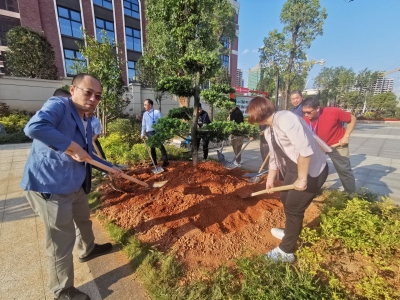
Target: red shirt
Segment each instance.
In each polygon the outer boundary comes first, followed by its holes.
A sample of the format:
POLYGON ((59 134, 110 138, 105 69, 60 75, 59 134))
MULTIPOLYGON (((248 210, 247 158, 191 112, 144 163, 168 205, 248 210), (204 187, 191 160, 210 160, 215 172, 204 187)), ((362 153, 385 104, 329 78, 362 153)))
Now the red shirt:
POLYGON ((338 143, 340 139, 344 136, 345 132, 345 128, 343 127, 342 122, 349 123, 351 120, 351 114, 340 109, 335 107, 327 107, 320 109, 320 114, 318 120, 310 123, 310 119, 303 117, 309 126, 311 130, 325 142, 330 146, 338 143))

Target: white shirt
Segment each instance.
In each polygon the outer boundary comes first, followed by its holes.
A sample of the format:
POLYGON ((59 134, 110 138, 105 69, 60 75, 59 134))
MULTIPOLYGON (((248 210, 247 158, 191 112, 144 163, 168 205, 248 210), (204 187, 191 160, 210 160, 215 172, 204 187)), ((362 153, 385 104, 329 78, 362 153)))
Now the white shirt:
POLYGON ((93 135, 97 135, 101 134, 101 124, 99 120, 94 116, 93 115, 91 119, 92 133, 93 135))
POLYGON ((158 119, 162 117, 161 113, 153 108, 149 111, 145 111, 143 115, 142 122, 142 127, 141 136, 144 136, 146 131, 147 132, 154 131, 153 126, 153 124, 156 124, 158 119))

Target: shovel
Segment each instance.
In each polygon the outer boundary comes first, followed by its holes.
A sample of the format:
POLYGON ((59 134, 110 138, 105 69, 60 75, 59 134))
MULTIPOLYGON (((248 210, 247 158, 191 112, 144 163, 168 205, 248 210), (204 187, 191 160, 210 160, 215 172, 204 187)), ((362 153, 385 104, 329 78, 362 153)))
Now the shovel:
POLYGON ((94 142, 96 141, 92 141, 92 144, 97 154, 97 156, 104 160, 104 159, 96 143, 94 142))
POLYGON ((248 181, 248 182, 253 183, 257 183, 261 181, 261 180, 260 176, 267 173, 268 171, 269 170, 262 171, 265 165, 269 158, 270 154, 269 152, 268 154, 264 160, 264 161, 259 170, 258 173, 251 173, 243 175, 243 177, 250 177, 248 181))
MULTIPOLYGON (((123 173, 122 173, 121 177, 122 177, 138 184, 143 186, 147 188, 157 188, 161 187, 165 185, 167 181, 153 182, 155 183, 150 184, 123 173)), ((114 173, 117 171, 116 170, 95 160, 91 159, 87 159, 86 162, 110 173, 114 173)))
POLYGON ((237 154, 231 162, 226 161, 223 154, 221 154, 222 158, 222 160, 221 160, 224 166, 225 167, 230 170, 231 170, 237 167, 234 163, 236 159, 244 150, 253 139, 254 138, 250 138, 248 142, 244 145, 240 152, 237 154))
POLYGON ((239 195, 239 197, 243 199, 246 198, 252 197, 263 194, 272 192, 283 191, 290 190, 294 189, 294 185, 286 185, 284 186, 276 187, 268 189, 263 190, 249 194, 245 195, 239 195))
POLYGON ((222 162, 225 160, 224 157, 224 155, 222 154, 224 143, 224 141, 222 141, 220 150, 217 150, 217 155, 218 159, 222 162))
POLYGON ((150 148, 149 148, 145 139, 143 139, 147 150, 152 162, 154 166, 154 169, 152 171, 153 174, 158 174, 164 172, 164 169, 160 166, 161 167, 157 167, 155 163, 151 154, 150 148))

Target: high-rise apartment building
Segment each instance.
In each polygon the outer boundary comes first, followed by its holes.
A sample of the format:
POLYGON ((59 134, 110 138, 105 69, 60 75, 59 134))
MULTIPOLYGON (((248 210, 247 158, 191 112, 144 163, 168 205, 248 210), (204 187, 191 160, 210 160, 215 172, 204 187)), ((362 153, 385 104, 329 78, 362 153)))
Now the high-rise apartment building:
MULTIPOLYGON (((142 56, 144 44, 146 40, 145 31, 146 33, 145 0, 0 0, 0 51, 4 51, 6 46, 6 34, 12 28, 18 26, 27 26, 39 32, 43 31, 52 45, 55 53, 55 61, 60 77, 72 76, 71 65, 75 59, 82 59, 77 43, 83 44, 81 29, 82 28, 90 35, 101 41, 102 29, 109 38, 124 46, 122 50, 122 58, 126 63, 123 69, 123 78, 127 84, 135 81, 135 65, 138 59, 142 56)), ((230 55, 221 55, 222 62, 231 75, 232 85, 236 85, 236 75, 238 51, 238 39, 232 41, 222 40, 225 47, 230 49, 230 55)), ((229 0, 236 11, 235 20, 238 25, 239 2, 233 0, 229 0)), ((237 24, 237 34, 239 29, 237 24)))
POLYGON ((261 64, 257 64, 254 68, 248 70, 248 89, 251 90, 256 90, 258 83, 262 78, 262 71, 261 64))
POLYGON ((375 83, 372 86, 373 95, 381 94, 383 93, 390 92, 393 90, 394 82, 394 78, 391 78, 379 77, 375 83))
POLYGON ((237 69, 236 82, 235 86, 242 87, 243 87, 243 73, 241 69, 237 69))

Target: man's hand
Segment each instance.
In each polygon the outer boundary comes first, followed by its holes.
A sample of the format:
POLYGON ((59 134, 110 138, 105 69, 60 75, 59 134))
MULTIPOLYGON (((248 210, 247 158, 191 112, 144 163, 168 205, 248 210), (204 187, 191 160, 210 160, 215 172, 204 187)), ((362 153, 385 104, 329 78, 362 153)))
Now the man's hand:
POLYGON ((111 168, 115 170, 115 172, 111 173, 113 172, 109 172, 109 176, 112 177, 117 178, 121 178, 121 177, 123 173, 123 171, 117 167, 115 166, 114 166, 111 168))
POLYGON ((87 160, 87 159, 91 159, 91 157, 80 145, 73 141, 71 143, 65 152, 70 155, 73 159, 79 162, 83 162, 87 160))
POLYGON ((343 146, 348 144, 349 142, 349 137, 347 136, 343 136, 342 139, 339 140, 340 145, 343 146))
MULTIPOLYGON (((274 178, 269 179, 270 176, 268 176, 266 183, 266 189, 268 190, 274 187, 274 178)), ((268 194, 274 193, 272 192, 268 192, 268 194)))

